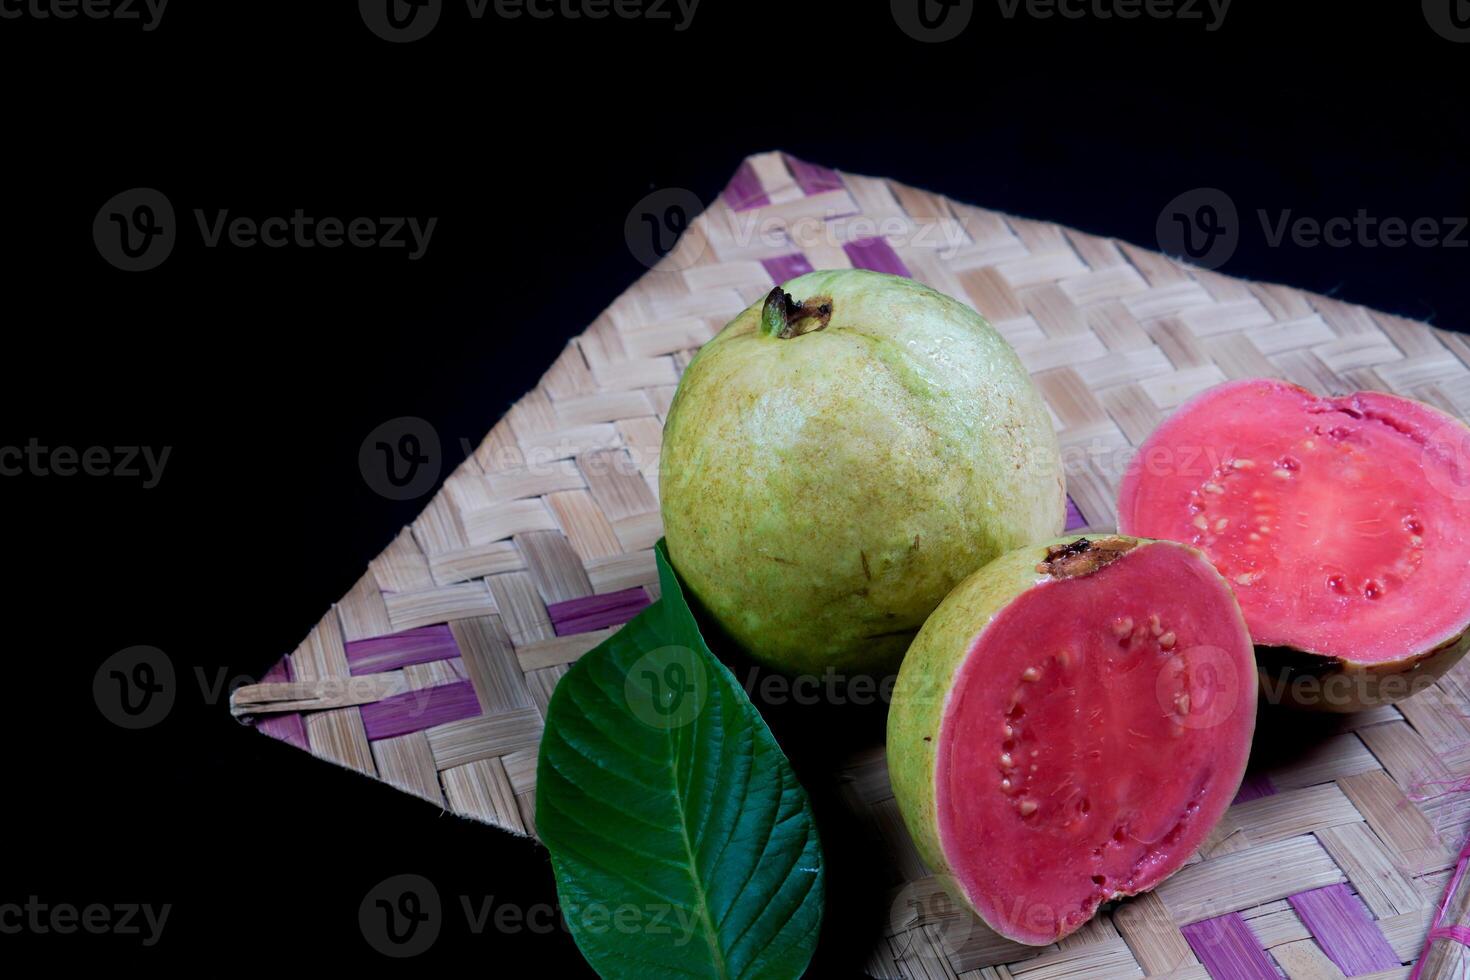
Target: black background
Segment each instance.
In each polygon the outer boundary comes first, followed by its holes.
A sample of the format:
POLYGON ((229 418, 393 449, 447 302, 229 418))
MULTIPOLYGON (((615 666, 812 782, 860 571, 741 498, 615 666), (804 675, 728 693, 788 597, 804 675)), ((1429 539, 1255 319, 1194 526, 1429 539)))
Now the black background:
MULTIPOLYGON (((357 468, 358 445, 374 426, 401 415, 428 418, 443 439, 445 474, 605 305, 644 271, 623 235, 628 210, 653 189, 683 187, 710 201, 748 153, 774 148, 849 171, 884 175, 986 206, 1153 245, 1160 208, 1192 187, 1223 188, 1244 215, 1240 246, 1222 271, 1310 288, 1460 330, 1470 324, 1465 249, 1270 246, 1251 217, 1258 208, 1311 216, 1449 217, 1470 214, 1464 84, 1470 49, 1436 35, 1417 4, 1236 1, 1215 32, 1199 21, 1004 18, 989 0, 957 41, 920 45, 898 29, 886 3, 809 4, 703 0, 687 31, 667 21, 473 20, 453 1, 429 38, 394 46, 368 32, 354 3, 175 3, 152 32, 120 20, 0 19, 6 207, 1 228, 5 348, 0 445, 173 447, 157 488, 118 478, 7 477, 0 481, 6 524, 5 847, 0 853, 0 901, 172 904, 168 925, 156 947, 127 936, 0 935, 0 947, 52 957, 166 961, 230 973, 268 971, 284 947, 299 965, 388 963, 363 942, 356 911, 366 891, 391 873, 421 873, 446 903, 444 935, 414 966, 493 970, 509 956, 537 970, 584 970, 566 935, 468 930, 458 897, 526 907, 555 901, 546 854, 243 729, 199 684, 258 675, 294 645, 428 498, 395 503, 371 491, 357 468), (401 250, 203 248, 188 216, 194 207, 266 218, 300 208, 316 215, 438 217, 427 255, 411 263, 401 250), (92 242, 91 220, 111 195, 140 185, 163 190, 185 222, 173 254, 156 270, 128 275, 107 265, 92 242), (164 649, 179 673, 179 699, 165 722, 139 733, 113 727, 92 702, 91 677, 108 654, 137 643, 164 649)), ((852 972, 851 919, 830 912, 816 973, 852 972)), ((862 889, 861 863, 833 864, 834 896, 862 889)))

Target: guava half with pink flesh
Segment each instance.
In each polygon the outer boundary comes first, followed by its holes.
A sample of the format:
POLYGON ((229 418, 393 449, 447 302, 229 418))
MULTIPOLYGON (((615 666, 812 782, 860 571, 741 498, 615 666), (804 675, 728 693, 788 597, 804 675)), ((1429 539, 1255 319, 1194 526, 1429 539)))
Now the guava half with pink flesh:
POLYGON ((1022 943, 1043 946, 1078 929, 1106 900, 1149 890, 1184 865, 1231 803, 1245 770, 1256 713, 1255 665, 1246 625, 1231 591, 1202 553, 1181 544, 1107 536, 1065 538, 1016 550, 992 562, 961 583, 930 616, 905 657, 892 697, 886 737, 890 777, 901 812, 922 858, 950 893, 999 934, 1022 943))
POLYGON ((1124 533, 1181 541, 1202 549, 1234 588, 1256 644, 1267 699, 1321 710, 1350 711, 1401 700, 1447 671, 1466 650, 1470 603, 1470 431, 1456 418, 1416 401, 1370 391, 1326 399, 1284 381, 1263 379, 1230 382, 1206 391, 1181 407, 1143 443, 1119 490, 1118 527, 1124 533))

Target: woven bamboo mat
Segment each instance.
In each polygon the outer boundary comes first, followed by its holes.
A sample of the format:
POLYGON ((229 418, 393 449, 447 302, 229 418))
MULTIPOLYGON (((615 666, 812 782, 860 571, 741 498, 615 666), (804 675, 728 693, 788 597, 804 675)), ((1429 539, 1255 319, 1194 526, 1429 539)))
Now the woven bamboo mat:
MULTIPOLYGON (((1115 487, 1131 448, 1187 396, 1230 377, 1276 375, 1321 392, 1377 388, 1418 398, 1461 417, 1470 416, 1470 345, 1464 337, 1299 290, 1230 279, 1121 242, 965 205, 884 179, 849 175, 769 152, 746 160, 720 199, 689 225, 677 248, 614 303, 574 341, 300 645, 243 697, 273 703, 255 719, 261 731, 462 815, 533 836, 535 758, 548 696, 568 666, 657 596, 653 545, 660 536, 656 473, 662 422, 681 372, 696 348, 774 284, 814 268, 857 266, 908 275, 976 306, 1017 348, 1052 408, 1068 467, 1072 527, 1110 528, 1115 487)), ((1121 904, 1066 941, 1041 951, 1008 943, 953 912, 917 860, 892 799, 880 745, 858 752, 835 778, 889 885, 888 929, 873 931, 868 972, 877 977, 1069 978, 1407 975, 1470 820, 1470 794, 1431 797, 1442 782, 1470 774, 1470 660, 1403 706, 1261 736, 1246 787, 1198 858, 1152 894, 1121 904)))

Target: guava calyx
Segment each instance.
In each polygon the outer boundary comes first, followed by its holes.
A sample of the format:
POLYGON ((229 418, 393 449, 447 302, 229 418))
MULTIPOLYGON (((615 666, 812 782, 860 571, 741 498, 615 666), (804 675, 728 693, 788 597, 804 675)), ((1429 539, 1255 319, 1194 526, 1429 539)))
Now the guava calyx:
POLYGON ((1119 536, 1111 536, 1094 540, 1084 537, 1059 545, 1048 546, 1046 559, 1036 566, 1036 571, 1056 579, 1076 578, 1092 574, 1116 560, 1138 545, 1138 540, 1119 536))
POLYGON ((789 339, 796 336, 825 329, 829 323, 832 315, 833 304, 829 297, 816 297, 798 302, 780 286, 776 286, 767 296, 761 313, 761 329, 764 334, 781 339, 789 339), (815 326, 805 325, 812 320, 817 321, 815 326))

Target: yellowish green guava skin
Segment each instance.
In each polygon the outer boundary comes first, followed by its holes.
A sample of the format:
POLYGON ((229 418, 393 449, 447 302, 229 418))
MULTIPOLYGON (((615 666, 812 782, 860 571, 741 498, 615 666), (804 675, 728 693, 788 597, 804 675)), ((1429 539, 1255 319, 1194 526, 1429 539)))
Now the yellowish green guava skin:
POLYGON ((828 326, 783 339, 760 331, 762 302, 744 311, 699 351, 683 375, 665 424, 660 465, 661 508, 669 557, 685 583, 708 612, 756 660, 790 673, 879 672, 895 667, 921 624, 954 585, 991 559, 1029 541, 1053 537, 1065 523, 1065 495, 1058 443, 1046 406, 1014 351, 978 313, 950 297, 905 278, 861 270, 812 272, 783 285, 797 303, 821 297, 832 303, 828 326))

